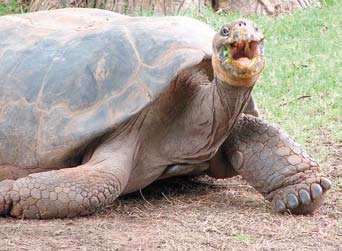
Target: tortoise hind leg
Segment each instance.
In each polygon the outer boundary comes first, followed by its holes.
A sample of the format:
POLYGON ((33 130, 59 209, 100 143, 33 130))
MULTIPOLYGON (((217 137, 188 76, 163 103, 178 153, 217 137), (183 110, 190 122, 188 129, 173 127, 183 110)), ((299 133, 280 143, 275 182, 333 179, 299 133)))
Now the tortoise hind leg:
POLYGON ((247 115, 242 115, 233 130, 230 137, 226 141, 224 145, 224 150, 233 168, 257 190, 264 195, 267 200, 271 201, 276 210, 280 212, 289 211, 296 214, 302 214, 311 213, 322 204, 326 193, 331 187, 331 182, 320 169, 316 161, 313 160, 305 150, 291 139, 284 131, 277 127, 267 123, 261 119, 247 115))
POLYGON ((130 171, 130 162, 124 150, 122 154, 118 153, 105 153, 96 155, 88 162, 78 167, 45 172, 37 173, 15 180, 7 180, 0 182, 0 215, 24 218, 57 218, 72 217, 90 214, 103 207, 110 205, 121 193, 127 183, 130 171))

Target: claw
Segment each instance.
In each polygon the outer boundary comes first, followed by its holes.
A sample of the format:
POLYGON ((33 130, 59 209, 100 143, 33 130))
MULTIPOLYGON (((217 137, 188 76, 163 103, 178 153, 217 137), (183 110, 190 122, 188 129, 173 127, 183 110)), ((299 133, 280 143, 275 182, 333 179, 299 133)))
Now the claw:
POLYGON ((301 200, 303 204, 307 204, 311 202, 311 200, 309 192, 303 189, 299 191, 299 195, 301 200))
POLYGON ((278 212, 284 212, 286 210, 286 206, 283 201, 279 200, 275 203, 276 209, 278 212))
POLYGON ((292 194, 290 194, 287 199, 287 203, 289 208, 292 209, 293 209, 299 206, 299 204, 298 200, 296 196, 292 194))
POLYGON ((323 177, 322 179, 321 177, 321 183, 322 187, 326 190, 329 190, 331 188, 332 184, 332 182, 328 179, 323 177))
POLYGON ((319 184, 315 183, 314 182, 311 186, 311 190, 312 198, 315 199, 321 196, 323 192, 322 188, 319 184))
POLYGON ((231 159, 231 163, 233 167, 235 170, 239 170, 243 165, 243 159, 244 161, 243 155, 240 151, 236 151, 232 154, 231 159))

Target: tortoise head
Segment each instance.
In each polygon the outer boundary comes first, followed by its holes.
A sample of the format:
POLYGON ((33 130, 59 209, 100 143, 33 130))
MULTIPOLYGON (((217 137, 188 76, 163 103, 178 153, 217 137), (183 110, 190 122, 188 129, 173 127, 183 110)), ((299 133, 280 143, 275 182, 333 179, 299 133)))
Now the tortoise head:
POLYGON ((233 86, 242 86, 249 87, 253 86, 256 81, 263 70, 265 66, 265 61, 263 49, 264 43, 264 37, 262 33, 254 23, 248 20, 243 19, 239 19, 230 23, 223 25, 220 31, 215 36, 213 42, 213 66, 216 77, 223 82, 233 86))

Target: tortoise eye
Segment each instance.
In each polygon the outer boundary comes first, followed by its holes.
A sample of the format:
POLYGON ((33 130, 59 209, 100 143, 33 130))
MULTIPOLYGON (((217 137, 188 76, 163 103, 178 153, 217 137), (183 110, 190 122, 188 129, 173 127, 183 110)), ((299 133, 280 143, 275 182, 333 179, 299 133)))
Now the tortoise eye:
POLYGON ((230 28, 226 27, 223 27, 221 30, 221 35, 224 36, 229 36, 230 34, 230 28))

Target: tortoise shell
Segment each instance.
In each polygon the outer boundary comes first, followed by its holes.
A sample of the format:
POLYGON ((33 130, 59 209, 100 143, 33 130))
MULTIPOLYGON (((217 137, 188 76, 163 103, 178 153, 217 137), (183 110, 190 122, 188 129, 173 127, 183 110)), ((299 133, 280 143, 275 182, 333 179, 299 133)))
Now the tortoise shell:
POLYGON ((173 79, 183 71, 196 66, 205 61, 210 64, 212 49, 212 39, 215 33, 208 25, 187 17, 129 17, 107 11, 94 9, 62 9, 18 15, 2 16, 0 20, 0 165, 13 165, 27 167, 61 168, 76 165, 86 146, 98 138, 113 130, 147 106, 169 87, 173 79))

